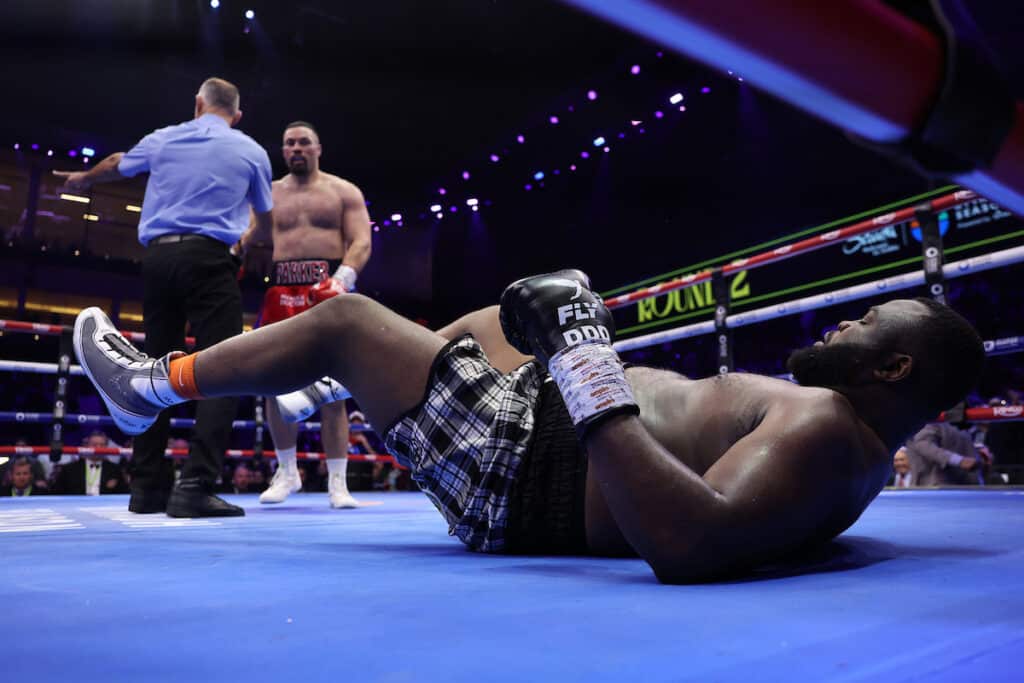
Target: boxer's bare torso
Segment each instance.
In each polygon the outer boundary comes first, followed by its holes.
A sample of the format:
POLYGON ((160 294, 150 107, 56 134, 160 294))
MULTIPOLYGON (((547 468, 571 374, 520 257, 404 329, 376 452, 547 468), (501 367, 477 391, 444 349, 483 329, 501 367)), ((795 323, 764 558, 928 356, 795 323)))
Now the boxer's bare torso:
MULTIPOLYGON (((761 495, 769 506, 754 538, 747 539, 751 546, 763 548, 764 559, 818 541, 830 539, 850 526, 883 487, 891 471, 891 457, 883 441, 857 417, 852 406, 840 394, 827 389, 802 387, 781 380, 739 373, 695 381, 673 372, 633 366, 626 373, 639 405, 642 424, 656 441, 725 497, 748 497, 745 502, 756 509, 761 495), (767 501, 786 500, 786 514, 777 514, 778 506, 767 501), (757 488, 734 483, 760 479, 757 488), (830 445, 823 453, 820 444, 830 445), (756 476, 744 476, 743 469, 756 476)), ((623 555, 634 554, 611 513, 593 467, 587 479, 586 527, 588 546, 597 555, 623 555)))
POLYGON ((339 260, 344 258, 347 248, 342 230, 347 206, 358 193, 354 185, 335 175, 319 171, 311 181, 299 182, 290 174, 272 184, 274 206, 273 261, 280 261, 309 258, 339 260))

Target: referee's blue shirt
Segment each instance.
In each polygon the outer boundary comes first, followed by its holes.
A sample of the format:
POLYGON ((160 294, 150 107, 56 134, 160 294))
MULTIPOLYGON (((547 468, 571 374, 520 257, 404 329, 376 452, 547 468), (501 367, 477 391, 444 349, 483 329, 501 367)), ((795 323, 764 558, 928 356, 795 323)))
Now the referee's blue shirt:
POLYGON ((249 205, 260 214, 273 208, 271 192, 271 165, 266 151, 247 135, 230 127, 226 121, 213 114, 205 114, 196 119, 153 131, 123 156, 117 167, 122 176, 130 177, 150 171, 139 226, 139 240, 144 246, 157 236, 172 234, 200 234, 231 245, 238 240, 249 225, 249 205))

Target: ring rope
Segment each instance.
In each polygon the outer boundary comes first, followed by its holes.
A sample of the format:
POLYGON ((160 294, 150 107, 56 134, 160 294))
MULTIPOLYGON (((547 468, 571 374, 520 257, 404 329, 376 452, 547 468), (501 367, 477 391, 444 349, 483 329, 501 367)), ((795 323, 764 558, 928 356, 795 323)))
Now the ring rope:
MULTIPOLYGON (((34 323, 21 321, 0 319, 0 330, 22 333, 29 333, 50 336, 59 336, 66 333, 70 335, 73 331, 73 326, 66 325, 34 323)), ((146 334, 129 331, 120 331, 120 334, 130 341, 144 344, 146 334)), ((185 342, 187 346, 194 347, 195 343, 195 337, 186 337, 185 342)))
MULTIPOLYGON (((736 260, 722 267, 722 275, 729 276, 738 271, 751 269, 779 262, 792 257, 812 252, 831 245, 840 243, 851 237, 910 220, 922 209, 938 212, 977 198, 974 192, 962 190, 938 197, 918 205, 911 206, 863 220, 846 227, 830 231, 749 257, 736 260)), ((689 288, 710 280, 712 276, 712 268, 604 300, 608 309, 617 309, 641 300, 669 292, 689 288)))
MULTIPOLYGON (((731 329, 762 322, 793 314, 869 297, 887 292, 904 290, 925 284, 925 274, 920 270, 845 288, 731 315, 726 318, 726 326, 731 329)), ((943 267, 943 277, 950 279, 1018 263, 1024 261, 1024 245, 949 263, 943 267)), ((614 345, 615 350, 621 352, 707 334, 715 333, 715 322, 711 320, 618 341, 614 345)))
MULTIPOLYGON (((111 455, 132 456, 132 448, 106 447, 82 447, 64 446, 61 453, 72 455, 111 455)), ((42 455, 49 454, 51 450, 49 446, 0 446, 0 455, 12 456, 25 455, 42 455)), ((347 458, 352 461, 367 462, 380 462, 389 463, 401 469, 407 469, 398 463, 394 456, 386 454, 348 454, 347 458)), ((256 455, 252 449, 229 449, 225 451, 225 457, 248 459, 256 455)), ((326 454, 321 452, 296 452, 296 458, 306 460, 326 460, 326 454)), ((183 458, 189 455, 189 449, 165 449, 165 456, 177 458, 183 458)), ((276 451, 266 450, 261 454, 265 457, 276 457, 276 451)))
MULTIPOLYGON (((15 411, 0 411, 0 423, 51 424, 54 418, 53 413, 15 411)), ((72 414, 66 414, 63 419, 64 424, 74 424, 106 426, 114 426, 113 418, 106 415, 72 414)), ((193 428, 196 420, 190 418, 171 418, 170 423, 171 428, 193 428)), ((232 429, 252 429, 257 426, 255 420, 235 420, 232 424, 232 429)), ((303 422, 298 424, 300 431, 319 431, 321 427, 321 422, 303 422)), ((374 432, 372 425, 366 424, 350 424, 349 432, 374 432)))

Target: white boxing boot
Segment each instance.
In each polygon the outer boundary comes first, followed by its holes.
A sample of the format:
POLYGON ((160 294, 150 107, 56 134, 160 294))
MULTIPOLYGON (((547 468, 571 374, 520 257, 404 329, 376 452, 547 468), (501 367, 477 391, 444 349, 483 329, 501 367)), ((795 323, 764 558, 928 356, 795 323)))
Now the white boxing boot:
POLYGON ((268 488, 261 493, 259 500, 260 504, 273 504, 283 502, 291 493, 299 491, 303 485, 298 470, 295 448, 277 449, 278 468, 274 475, 268 488))
POLYGON ((337 509, 341 508, 348 509, 360 507, 360 503, 352 496, 347 487, 347 468, 348 458, 327 459, 328 473, 328 490, 331 508, 337 509))
POLYGON ((284 395, 276 396, 277 402, 282 419, 289 423, 295 423, 303 421, 318 411, 321 406, 351 397, 350 392, 342 385, 329 377, 325 377, 304 388, 284 395))

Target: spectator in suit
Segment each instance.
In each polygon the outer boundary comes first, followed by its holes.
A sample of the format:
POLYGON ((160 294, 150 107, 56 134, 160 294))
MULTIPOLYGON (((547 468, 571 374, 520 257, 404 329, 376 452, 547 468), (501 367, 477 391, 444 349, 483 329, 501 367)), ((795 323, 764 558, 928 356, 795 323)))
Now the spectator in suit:
POLYGON ((0 497, 16 497, 45 495, 48 491, 45 486, 39 486, 40 482, 36 481, 33 476, 31 460, 25 456, 15 457, 10 466, 10 483, 0 487, 0 497))
POLYGON ((895 454, 893 463, 894 475, 891 486, 898 488, 908 488, 915 485, 905 446, 897 450, 895 454))
POLYGON ((244 463, 239 463, 235 468, 231 482, 230 493, 248 493, 252 492, 252 472, 248 466, 244 463))
MULTIPOLYGON (((66 495, 94 495, 124 493, 128 491, 120 465, 106 460, 103 454, 90 453, 79 459, 62 467, 55 482, 55 492, 66 495)), ((89 435, 85 441, 85 448, 108 448, 109 441, 104 432, 96 431, 89 435)))
POLYGON ((921 486, 963 485, 978 484, 983 481, 985 460, 977 450, 969 433, 949 423, 936 423, 927 425, 906 443, 905 449, 915 484, 921 486))

